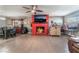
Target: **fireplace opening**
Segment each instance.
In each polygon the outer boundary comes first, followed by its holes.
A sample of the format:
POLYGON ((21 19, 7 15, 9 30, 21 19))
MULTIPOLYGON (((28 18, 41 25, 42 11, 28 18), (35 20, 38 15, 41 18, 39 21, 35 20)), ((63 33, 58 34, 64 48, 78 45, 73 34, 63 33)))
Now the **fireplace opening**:
POLYGON ((39 33, 44 33, 44 27, 36 27, 36 32, 39 33))

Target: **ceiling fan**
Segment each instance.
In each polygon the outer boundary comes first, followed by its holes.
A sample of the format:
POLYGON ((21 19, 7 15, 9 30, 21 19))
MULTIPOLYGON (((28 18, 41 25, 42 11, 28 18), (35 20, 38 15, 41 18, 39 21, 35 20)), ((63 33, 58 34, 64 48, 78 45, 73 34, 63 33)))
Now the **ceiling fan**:
POLYGON ((37 5, 32 5, 31 8, 25 7, 23 6, 24 9, 28 9, 30 11, 26 11, 26 13, 30 13, 31 11, 32 14, 36 14, 38 12, 44 12, 41 10, 39 10, 37 5))

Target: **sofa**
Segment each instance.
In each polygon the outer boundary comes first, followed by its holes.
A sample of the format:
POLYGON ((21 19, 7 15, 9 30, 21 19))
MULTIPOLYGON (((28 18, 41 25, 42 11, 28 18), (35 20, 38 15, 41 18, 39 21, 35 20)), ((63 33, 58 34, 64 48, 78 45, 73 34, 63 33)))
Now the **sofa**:
POLYGON ((79 37, 73 38, 75 37, 70 37, 72 38, 69 38, 68 42, 68 46, 70 53, 79 53, 79 37))

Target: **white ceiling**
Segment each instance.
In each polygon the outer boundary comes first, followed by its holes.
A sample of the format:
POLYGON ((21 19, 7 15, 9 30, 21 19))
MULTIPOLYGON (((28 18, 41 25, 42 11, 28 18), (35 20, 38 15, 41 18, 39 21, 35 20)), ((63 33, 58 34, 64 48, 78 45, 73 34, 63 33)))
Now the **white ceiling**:
MULTIPOLYGON (((51 16, 64 16, 75 11, 78 11, 79 9, 79 5, 39 5, 38 8, 39 9, 43 10, 44 12, 41 13, 48 14, 51 16)), ((29 16, 33 14, 30 13, 25 13, 27 10, 21 7, 24 6, 22 5, 0 5, 0 15, 3 16, 13 17, 24 16, 29 16)), ((31 6, 23 5, 26 6, 27 7, 31 7, 31 6)))
POLYGON ((79 9, 79 5, 50 5, 52 6, 48 5, 46 6, 41 6, 39 7, 43 9, 47 11, 45 12, 47 12, 51 15, 56 16, 64 16, 69 14, 75 11, 78 11, 79 9))

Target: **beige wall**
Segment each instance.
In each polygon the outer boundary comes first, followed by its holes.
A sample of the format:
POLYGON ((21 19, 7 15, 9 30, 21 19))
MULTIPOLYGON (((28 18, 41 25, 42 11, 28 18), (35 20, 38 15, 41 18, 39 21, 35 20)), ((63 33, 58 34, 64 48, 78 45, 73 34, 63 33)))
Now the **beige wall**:
MULTIPOLYGON (((8 27, 19 26, 20 26, 21 22, 20 21, 16 19, 15 21, 15 25, 14 26, 14 22, 9 18, 8 17, 6 23, 8 27)), ((29 28, 30 30, 31 28, 31 20, 33 19, 29 18, 25 18, 27 19, 24 19, 24 26, 29 28)))
POLYGON ((7 26, 9 27, 13 27, 13 24, 11 19, 9 18, 7 18, 6 23, 7 26))
MULTIPOLYGON (((31 29, 31 25, 32 19, 31 17, 24 19, 24 26, 28 28, 29 29, 31 29)), ((56 20, 57 22, 59 21, 57 20, 62 20, 63 23, 63 19, 62 17, 52 17, 54 18, 49 18, 49 23, 48 23, 50 27, 51 23, 52 20, 56 20)), ((14 26, 12 20, 8 18, 7 21, 7 26, 14 26)), ((20 25, 19 21, 18 23, 18 27, 20 25)), ((16 26, 17 26, 17 25, 16 24, 16 26)), ((60 22, 61 22, 61 21, 60 21, 60 22)))
POLYGON ((31 23, 32 19, 30 18, 26 18, 28 19, 24 19, 24 26, 29 28, 30 30, 31 28, 31 23))

